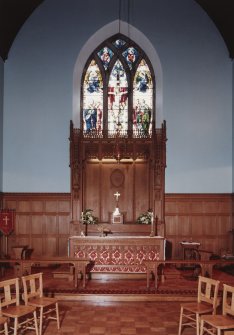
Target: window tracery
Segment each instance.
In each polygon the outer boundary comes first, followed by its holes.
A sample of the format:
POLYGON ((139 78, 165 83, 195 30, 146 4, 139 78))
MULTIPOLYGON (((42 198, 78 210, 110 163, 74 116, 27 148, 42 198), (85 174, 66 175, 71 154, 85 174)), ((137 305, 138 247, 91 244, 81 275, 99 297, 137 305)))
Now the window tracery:
POLYGON ((155 83, 152 67, 149 60, 141 48, 128 38, 121 34, 117 34, 103 43, 94 50, 87 62, 83 72, 81 90, 81 119, 83 122, 81 127, 84 135, 88 137, 103 137, 105 133, 109 137, 124 137, 132 135, 134 137, 146 137, 151 136, 155 102, 155 83))

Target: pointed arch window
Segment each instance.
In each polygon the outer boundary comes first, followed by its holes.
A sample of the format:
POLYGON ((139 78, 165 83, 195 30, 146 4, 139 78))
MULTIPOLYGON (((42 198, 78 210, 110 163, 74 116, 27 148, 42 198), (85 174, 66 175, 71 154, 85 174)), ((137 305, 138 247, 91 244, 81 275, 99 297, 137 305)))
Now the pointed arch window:
POLYGON ((83 72, 81 90, 81 117, 83 134, 88 137, 103 137, 105 133, 109 137, 117 136, 124 137, 128 136, 139 137, 150 136, 152 131, 152 123, 154 122, 155 90, 155 81, 152 66, 147 56, 141 48, 128 38, 121 34, 117 34, 104 42, 94 50, 87 62, 83 72))

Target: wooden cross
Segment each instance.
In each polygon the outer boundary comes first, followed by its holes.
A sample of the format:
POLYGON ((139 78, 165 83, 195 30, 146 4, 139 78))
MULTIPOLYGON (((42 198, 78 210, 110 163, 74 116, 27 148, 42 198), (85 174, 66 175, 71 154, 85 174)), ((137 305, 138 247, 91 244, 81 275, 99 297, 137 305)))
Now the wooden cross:
POLYGON ((117 203, 118 201, 119 196, 120 198, 120 193, 117 191, 114 195, 116 198, 117 203))

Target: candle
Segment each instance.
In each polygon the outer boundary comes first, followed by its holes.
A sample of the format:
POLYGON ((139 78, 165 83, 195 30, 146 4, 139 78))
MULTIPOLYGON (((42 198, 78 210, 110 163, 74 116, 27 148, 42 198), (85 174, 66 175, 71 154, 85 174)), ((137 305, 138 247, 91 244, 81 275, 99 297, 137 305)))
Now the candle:
POLYGON ((154 215, 152 211, 151 214, 151 236, 154 236, 155 235, 154 220, 154 215))

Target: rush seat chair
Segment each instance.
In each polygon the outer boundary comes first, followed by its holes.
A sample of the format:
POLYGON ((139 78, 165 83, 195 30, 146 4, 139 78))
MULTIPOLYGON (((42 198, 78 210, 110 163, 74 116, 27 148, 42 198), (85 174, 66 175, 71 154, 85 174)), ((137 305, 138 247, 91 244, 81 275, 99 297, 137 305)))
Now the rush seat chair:
POLYGON ((16 278, 7 280, 0 282, 0 290, 4 292, 0 300, 0 309, 3 317, 7 317, 10 323, 9 328, 14 330, 12 334, 17 335, 19 330, 23 330, 27 329, 31 330, 35 330, 36 335, 39 335, 37 321, 36 308, 32 306, 26 306, 20 303, 19 278, 16 278))
POLYGON ((199 276, 198 283, 198 287, 197 302, 187 302, 181 304, 179 326, 178 335, 180 335, 184 327, 191 327, 196 329, 196 335, 200 335, 200 319, 201 315, 208 314, 216 314, 216 309, 218 305, 218 295, 219 281, 210 278, 199 276))
POLYGON ((42 335, 43 320, 47 321, 51 319, 57 321, 57 328, 60 329, 59 311, 58 302, 56 298, 45 297, 43 294, 43 273, 37 273, 26 276, 22 276, 23 288, 23 300, 25 301, 25 305, 35 307, 39 312, 39 335, 42 335))

